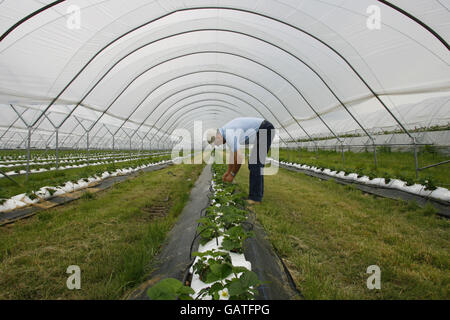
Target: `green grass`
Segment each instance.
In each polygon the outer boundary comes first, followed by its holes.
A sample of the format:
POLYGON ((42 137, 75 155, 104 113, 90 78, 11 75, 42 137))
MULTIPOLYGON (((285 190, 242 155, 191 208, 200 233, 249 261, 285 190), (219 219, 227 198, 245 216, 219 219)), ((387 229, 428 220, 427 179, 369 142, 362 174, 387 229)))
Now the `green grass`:
POLYGON ((29 192, 36 191, 45 186, 57 186, 63 184, 68 181, 77 181, 82 178, 86 178, 97 174, 101 175, 104 171, 114 171, 120 168, 126 168, 137 165, 141 165, 145 163, 156 162, 163 160, 168 160, 171 156, 159 156, 146 159, 137 160, 85 167, 38 173, 30 174, 27 182, 26 179, 26 175, 11 176, 18 184, 15 183, 5 178, 0 178, 0 198, 7 199, 18 194, 29 192))
MULTIPOLYGON (((417 204, 374 197, 363 193, 351 186, 342 186, 332 181, 326 182, 298 173, 281 169, 277 175, 265 177, 265 194, 263 203, 252 207, 260 221, 268 233, 271 241, 285 261, 298 287, 306 299, 450 299, 450 278, 450 231, 450 222, 436 216, 433 207, 420 208, 417 204), (368 290, 366 286, 367 279, 370 275, 365 272, 370 265, 378 265, 381 269, 381 290, 368 290)), ((244 165, 236 180, 244 190, 248 190, 248 169, 244 165)))
POLYGON ((29 219, 20 221, 0 228, 0 299, 121 299, 133 288, 140 284, 151 271, 152 260, 157 253, 167 233, 172 227, 189 197, 189 193, 202 169, 202 165, 180 165, 170 167, 156 172, 142 173, 137 177, 116 185, 110 190, 92 195, 87 195, 69 205, 42 212, 29 219), (70 291, 66 287, 67 276, 66 270, 69 265, 78 265, 81 269, 81 290, 70 291), (153 206, 167 206, 167 214, 154 216, 150 213, 153 206))
MULTIPOLYGON (((301 149, 301 160, 299 161, 299 150, 291 150, 289 157, 289 152, 285 149, 280 149, 280 160, 291 162, 295 162, 312 166, 347 172, 353 172, 373 178, 378 177, 386 177, 395 178, 406 181, 410 184, 416 182, 422 184, 427 180, 436 186, 441 186, 450 189, 450 163, 425 170, 419 173, 419 178, 416 180, 414 154, 410 152, 394 152, 385 148, 383 149, 379 148, 377 152, 378 167, 375 168, 373 151, 363 152, 345 152, 345 164, 343 161, 341 152, 320 150, 318 153, 301 149)), ((422 150, 419 154, 419 167, 423 167, 429 165, 441 162, 450 158, 437 152, 433 149, 428 148, 422 150)))

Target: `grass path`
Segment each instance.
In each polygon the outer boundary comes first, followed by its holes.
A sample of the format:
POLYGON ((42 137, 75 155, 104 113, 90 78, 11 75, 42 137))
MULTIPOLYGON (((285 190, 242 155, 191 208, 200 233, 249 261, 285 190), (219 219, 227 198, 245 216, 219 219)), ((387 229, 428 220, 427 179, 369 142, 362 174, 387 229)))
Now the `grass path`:
POLYGON ((143 173, 137 177, 116 185, 107 191, 76 201, 69 205, 40 213, 35 217, 0 228, 0 299, 119 299, 125 296, 128 291, 140 283, 151 270, 151 262, 189 197, 190 191, 204 166, 198 165, 180 165, 170 167, 160 171, 143 173), (68 290, 66 286, 67 277, 66 270, 69 265, 78 265, 81 269, 81 290, 68 290))
MULTIPOLYGON (((258 219, 266 229, 273 244, 281 254, 290 270, 297 285, 307 299, 450 299, 450 291, 450 221, 436 217, 433 208, 420 208, 416 204, 374 197, 363 193, 350 186, 342 186, 332 181, 326 182, 302 174, 281 169, 277 175, 265 177, 265 197, 262 204, 253 207, 258 219), (370 265, 378 265, 381 269, 381 290, 368 290, 366 284, 367 279, 370 275, 365 272, 370 265)), ((244 165, 236 180, 244 190, 248 190, 248 169, 244 165)))

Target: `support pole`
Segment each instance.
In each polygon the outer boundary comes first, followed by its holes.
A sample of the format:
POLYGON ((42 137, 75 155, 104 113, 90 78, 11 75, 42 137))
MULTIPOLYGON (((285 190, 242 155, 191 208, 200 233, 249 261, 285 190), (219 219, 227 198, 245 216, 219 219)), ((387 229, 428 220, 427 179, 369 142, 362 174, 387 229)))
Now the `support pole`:
POLYGON ((420 178, 419 177, 419 169, 418 156, 418 152, 417 147, 416 138, 414 138, 414 153, 415 165, 416 179, 420 178))
POLYGON ((132 160, 132 138, 130 135, 129 142, 129 147, 130 161, 132 160))
POLYGON ((112 135, 112 140, 113 138, 112 143, 113 159, 113 163, 115 166, 115 156, 116 158, 115 151, 115 135, 112 135))
POLYGON ((343 165, 345 166, 345 153, 344 146, 345 145, 341 144, 342 156, 343 165))
POLYGON ((89 151, 89 131, 86 131, 87 141, 86 148, 87 146, 86 151, 86 155, 87 161, 88 167, 90 162, 89 151))
POLYGON ((379 168, 378 167, 377 154, 377 147, 378 146, 374 145, 374 157, 375 169, 379 168))
POLYGON ((56 149, 55 147, 56 155, 56 170, 60 169, 59 168, 59 131, 57 127, 55 131, 56 143, 56 149))
POLYGON ((28 131, 27 148, 27 158, 26 175, 26 181, 28 181, 30 169, 30 159, 31 139, 32 127, 28 127, 28 131))

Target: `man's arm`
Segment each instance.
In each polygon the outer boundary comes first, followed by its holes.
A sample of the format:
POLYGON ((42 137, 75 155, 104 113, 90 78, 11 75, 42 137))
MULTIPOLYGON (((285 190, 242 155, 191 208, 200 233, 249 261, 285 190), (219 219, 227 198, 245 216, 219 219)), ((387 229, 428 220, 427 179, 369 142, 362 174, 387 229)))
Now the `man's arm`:
POLYGON ((230 154, 230 160, 228 165, 228 169, 223 178, 224 182, 232 182, 234 178, 234 177, 239 171, 241 167, 242 161, 241 153, 240 153, 239 149, 235 152, 231 151, 230 154))

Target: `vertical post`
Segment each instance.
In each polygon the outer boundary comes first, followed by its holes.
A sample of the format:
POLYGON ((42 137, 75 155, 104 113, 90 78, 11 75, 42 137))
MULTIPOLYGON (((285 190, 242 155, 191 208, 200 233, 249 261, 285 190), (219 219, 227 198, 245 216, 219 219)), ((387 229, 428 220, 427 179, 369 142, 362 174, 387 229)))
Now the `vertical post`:
POLYGON ((60 169, 59 168, 59 132, 58 128, 55 129, 56 145, 55 149, 56 153, 56 170, 60 169))
POLYGON ((26 181, 28 181, 30 169, 30 156, 31 142, 31 138, 32 128, 30 127, 28 127, 28 133, 27 150, 27 158, 26 175, 26 181))
POLYGON ((86 143, 86 153, 87 161, 88 167, 90 162, 89 151, 89 131, 86 131, 87 142, 86 143))
POLYGON ((345 145, 341 144, 342 154, 342 158, 343 164, 345 167, 345 153, 344 146, 345 145))
POLYGON ((129 148, 130 158, 130 162, 132 159, 132 155, 131 151, 132 147, 132 137, 129 137, 129 148))
POLYGON ((113 163, 115 166, 115 155, 116 157, 115 152, 115 135, 112 135, 112 149, 113 163))
POLYGON ((418 153, 416 139, 415 137, 413 141, 414 145, 414 151, 415 165, 416 179, 420 178, 419 177, 419 168, 418 157, 418 153))
POLYGON ((374 143, 374 157, 375 169, 379 168, 378 167, 377 154, 377 147, 374 143))

